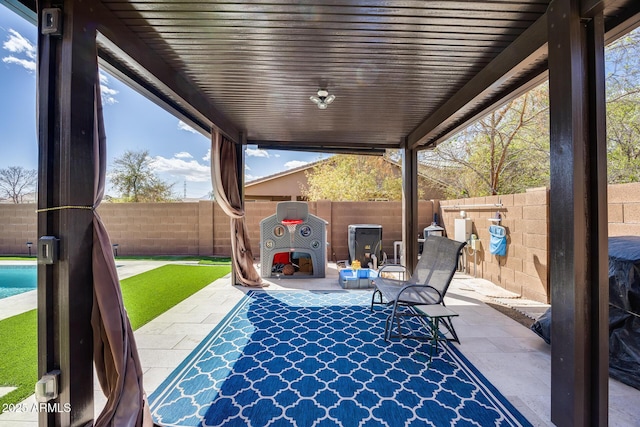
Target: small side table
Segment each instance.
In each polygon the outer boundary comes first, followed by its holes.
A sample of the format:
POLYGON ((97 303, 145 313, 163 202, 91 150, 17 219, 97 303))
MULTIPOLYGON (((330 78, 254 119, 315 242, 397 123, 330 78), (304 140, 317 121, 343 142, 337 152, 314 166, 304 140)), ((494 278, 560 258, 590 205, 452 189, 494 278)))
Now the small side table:
POLYGON ((426 317, 430 320, 431 334, 431 354, 430 360, 433 355, 433 349, 438 350, 438 342, 449 340, 445 335, 441 337, 439 329, 441 320, 445 325, 445 326, 452 334, 452 340, 459 342, 457 335, 452 327, 450 327, 452 317, 460 316, 459 314, 440 304, 435 304, 433 305, 417 305, 414 307, 424 314, 423 318, 426 317))

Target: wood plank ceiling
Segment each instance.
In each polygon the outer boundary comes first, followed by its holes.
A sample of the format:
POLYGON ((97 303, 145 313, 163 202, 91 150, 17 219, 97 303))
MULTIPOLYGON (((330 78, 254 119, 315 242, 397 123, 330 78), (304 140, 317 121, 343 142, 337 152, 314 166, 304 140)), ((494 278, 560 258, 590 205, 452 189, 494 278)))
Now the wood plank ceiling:
POLYGON ((480 112, 507 91, 544 72, 546 65, 546 22, 540 19, 545 14, 549 0, 448 1, 440 0, 332 0, 320 1, 279 0, 243 2, 221 2, 177 0, 102 0, 103 4, 154 54, 160 56, 180 77, 180 82, 193 86, 181 90, 202 94, 219 114, 245 135, 248 141, 268 147, 321 149, 331 147, 372 149, 401 147, 405 140, 417 147, 436 142, 465 120, 480 112), (537 34, 544 34, 544 40, 531 36, 520 38, 523 59, 509 65, 503 65, 518 53, 512 43, 539 20, 537 34), (322 87, 337 98, 326 110, 320 110, 309 99, 322 87), (444 113, 454 116, 443 126, 429 124, 429 118, 444 113), (494 63, 500 74, 511 72, 507 77, 489 76, 494 63), (457 97, 463 98, 461 107, 445 108, 457 97))

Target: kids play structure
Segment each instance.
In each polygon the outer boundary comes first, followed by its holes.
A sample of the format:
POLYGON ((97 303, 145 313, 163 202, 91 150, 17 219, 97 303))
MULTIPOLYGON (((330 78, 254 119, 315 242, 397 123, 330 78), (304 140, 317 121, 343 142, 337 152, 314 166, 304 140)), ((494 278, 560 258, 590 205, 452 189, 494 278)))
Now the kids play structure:
POLYGON ((260 223, 260 244, 261 276, 265 278, 276 277, 305 277, 320 278, 325 277, 327 239, 326 221, 308 212, 308 206, 306 202, 293 202, 281 202, 277 204, 275 214, 265 218, 260 223))

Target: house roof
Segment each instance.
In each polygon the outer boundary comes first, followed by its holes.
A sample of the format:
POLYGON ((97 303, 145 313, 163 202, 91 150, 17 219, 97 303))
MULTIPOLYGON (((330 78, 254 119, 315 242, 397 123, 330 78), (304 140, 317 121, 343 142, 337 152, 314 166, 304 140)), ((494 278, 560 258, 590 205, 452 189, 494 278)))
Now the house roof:
MULTIPOLYGON (((311 169, 320 164, 325 163, 331 160, 331 157, 319 160, 294 168, 252 180, 245 183, 245 187, 251 187, 265 182, 311 169)), ((402 167, 401 163, 394 160, 386 156, 382 156, 383 160, 398 168, 402 167)), ((418 170, 417 175, 429 179, 429 175, 423 170, 418 170)))
POLYGON ((245 187, 249 187, 253 186, 272 180, 293 174, 310 169, 321 163, 328 161, 331 158, 326 158, 328 159, 324 159, 312 162, 293 168, 273 174, 252 180, 245 183, 245 187))

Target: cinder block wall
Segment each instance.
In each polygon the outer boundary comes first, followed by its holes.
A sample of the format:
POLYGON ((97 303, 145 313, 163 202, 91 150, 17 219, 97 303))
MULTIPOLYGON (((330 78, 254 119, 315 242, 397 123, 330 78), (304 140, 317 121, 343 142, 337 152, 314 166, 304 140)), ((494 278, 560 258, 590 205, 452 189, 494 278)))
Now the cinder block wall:
POLYGON ((0 204, 0 254, 19 254, 24 255, 28 254, 28 250, 26 242, 33 242, 32 251, 34 255, 36 253, 37 235, 37 216, 36 212, 37 206, 34 204, 0 204))
MULTIPOLYGON (((230 229, 230 220, 218 205, 209 201, 201 201, 197 203, 103 203, 98 210, 114 244, 118 244, 118 255, 212 255, 229 256, 231 252, 230 229)), ((348 224, 378 224, 383 226, 383 250, 393 257, 393 242, 402 239, 402 205, 398 202, 340 202, 321 201, 309 203, 309 212, 327 221, 328 260, 348 259, 347 230, 348 224)), ((27 254, 26 240, 36 242, 37 236, 35 205, 23 204, 1 204, 0 209, 0 254, 27 254)), ((246 221, 254 255, 259 257, 259 224, 262 219, 275 213, 277 202, 247 202, 246 207, 246 221)), ((431 224, 434 203, 422 200, 419 204, 419 230, 431 224)))
POLYGON ((609 236, 640 235, 640 184, 636 183, 612 185, 608 186, 608 208, 609 236))
MULTIPOLYGON (((197 255, 200 250, 201 244, 199 240, 200 235, 209 240, 208 233, 200 231, 200 203, 105 203, 100 206, 98 211, 109 233, 112 244, 119 244, 118 255, 145 255, 164 254, 197 255)), ((210 228, 210 224, 205 221, 204 226, 210 228)))
MULTIPOLYGON (((375 224, 382 225, 383 249, 391 258, 393 254, 393 242, 402 239, 402 205, 398 202, 341 202, 319 201, 309 203, 309 212, 327 221, 327 239, 328 243, 327 254, 327 259, 333 261, 348 259, 348 224, 375 224)), ((258 202, 246 203, 247 223, 255 257, 260 255, 259 242, 259 224, 262 219, 275 213, 277 202, 258 202)), ((428 201, 420 201, 419 206, 420 230, 430 224, 433 216, 433 203, 428 201)), ((216 241, 221 238, 226 242, 229 238, 216 233, 215 237, 216 241)), ((226 231, 228 237, 228 221, 225 220, 226 231)), ((220 223, 220 218, 216 212, 216 221, 220 223)))
MULTIPOLYGON (((328 232, 330 245, 329 260, 344 260, 348 258, 348 225, 353 224, 375 224, 382 225, 382 248, 389 258, 393 258, 394 242, 402 240, 402 204, 398 202, 326 202, 331 204, 331 215, 327 219, 331 225, 331 233, 328 232)), ((419 228, 420 232, 432 222, 434 209, 434 203, 427 201, 419 201, 418 206, 419 228)))
MULTIPOLYGON (((419 202, 419 231, 431 224, 434 211, 440 214, 440 223, 450 237, 454 237, 454 220, 463 209, 473 221, 473 232, 480 238, 477 253, 468 248, 465 252, 465 267, 468 274, 485 278, 524 297, 544 302, 549 302, 548 261, 548 225, 549 221, 548 192, 546 188, 538 188, 519 194, 456 200, 419 202), (497 211, 501 212, 503 226, 508 230, 508 249, 506 257, 498 257, 489 253, 489 218, 494 217, 497 211), (499 208, 472 205, 493 205, 501 202, 503 206, 499 208)), ((229 256, 231 249, 229 219, 216 203, 209 201, 194 203, 125 204, 102 203, 99 212, 109 231, 112 242, 119 245, 118 255, 210 255, 229 256)), ((400 202, 340 202, 320 201, 309 204, 309 212, 328 221, 328 260, 348 259, 347 230, 348 224, 379 224, 383 226, 383 250, 392 258, 395 241, 402 240, 402 206, 400 202)), ((27 241, 33 242, 32 252, 35 253, 37 239, 36 204, 0 204, 0 254, 28 254, 27 241)), ((609 236, 640 235, 640 183, 609 185, 608 192, 609 236)), ((246 207, 248 229, 254 255, 259 257, 259 224, 262 219, 275 213, 276 202, 247 202, 246 207)))
POLYGON ((460 212, 464 211, 467 217, 473 220, 473 233, 480 239, 476 244, 476 253, 469 244, 465 249, 464 266, 468 274, 487 279, 500 286, 526 298, 548 303, 549 292, 548 287, 548 190, 544 188, 536 188, 520 194, 440 201, 441 210, 448 236, 454 238, 454 218, 460 218, 460 212), (495 218, 498 211, 501 217, 500 225, 505 226, 507 233, 507 254, 503 256, 491 255, 489 248, 490 237, 489 226, 494 223, 489 218, 495 218), (493 207, 501 203, 502 207, 493 207))

